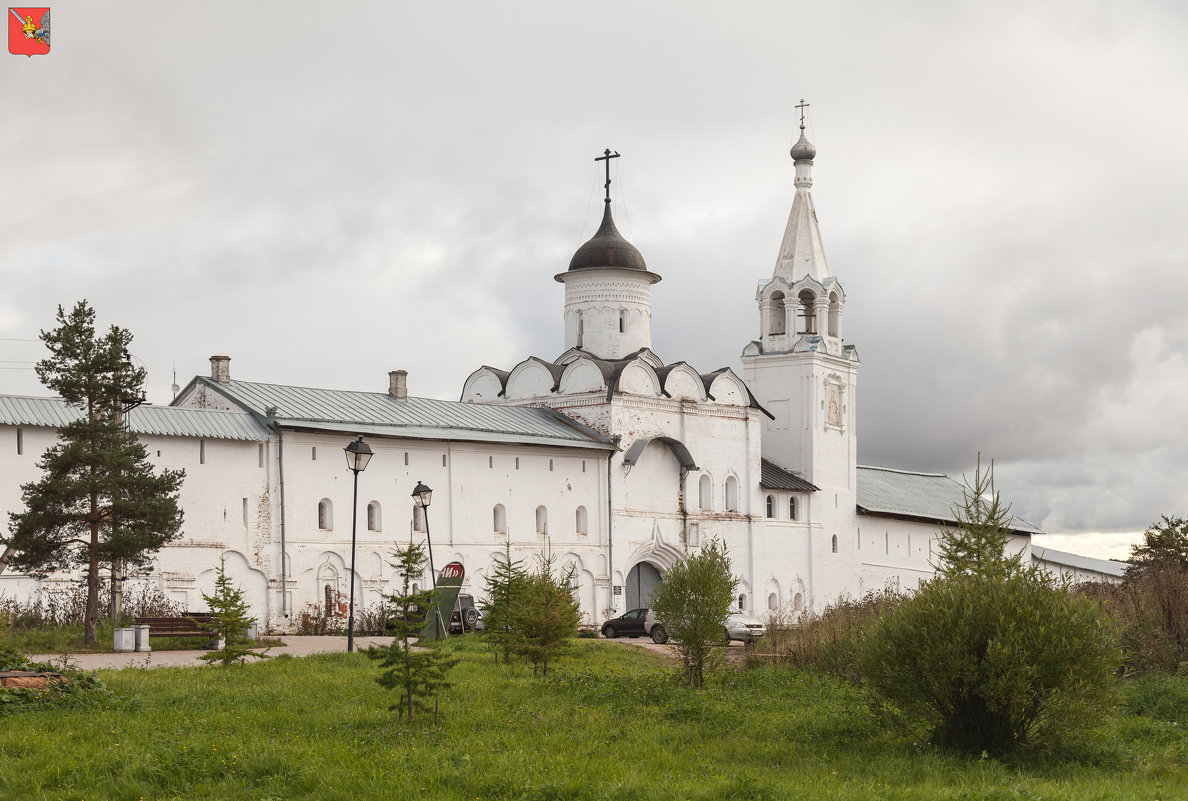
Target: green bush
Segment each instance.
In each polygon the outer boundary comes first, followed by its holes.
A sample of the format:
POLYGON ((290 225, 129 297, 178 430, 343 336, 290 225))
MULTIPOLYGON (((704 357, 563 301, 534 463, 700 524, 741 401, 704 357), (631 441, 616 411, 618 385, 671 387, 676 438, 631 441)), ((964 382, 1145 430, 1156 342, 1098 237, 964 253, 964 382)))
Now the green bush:
POLYGON ((1114 704, 1114 676, 1121 660, 1111 620, 1101 612, 1100 605, 1069 590, 1038 570, 1022 569, 993 575, 959 574, 932 579, 914 596, 887 612, 870 630, 859 661, 866 683, 911 723, 930 729, 934 742, 961 750, 1000 752, 1042 735, 1053 736, 1071 732, 1097 718, 1114 704))

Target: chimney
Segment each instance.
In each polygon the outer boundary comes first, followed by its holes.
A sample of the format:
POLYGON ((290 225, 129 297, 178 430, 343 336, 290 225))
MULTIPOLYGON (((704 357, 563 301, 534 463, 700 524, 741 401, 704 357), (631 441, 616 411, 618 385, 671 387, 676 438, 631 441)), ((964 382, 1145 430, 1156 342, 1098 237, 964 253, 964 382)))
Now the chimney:
POLYGON ((390 385, 389 388, 389 394, 399 400, 407 400, 407 371, 403 370, 398 370, 389 372, 390 385))
POLYGON ((226 383, 230 381, 230 376, 229 367, 230 357, 222 355, 210 356, 211 370, 211 379, 217 382, 226 383))

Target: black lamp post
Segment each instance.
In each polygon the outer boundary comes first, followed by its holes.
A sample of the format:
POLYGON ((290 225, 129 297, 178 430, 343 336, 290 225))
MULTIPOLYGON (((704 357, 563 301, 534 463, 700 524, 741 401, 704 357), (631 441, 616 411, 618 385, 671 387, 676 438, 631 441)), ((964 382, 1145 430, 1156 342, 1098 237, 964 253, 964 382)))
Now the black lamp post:
POLYGON ((434 622, 435 634, 435 639, 441 639, 441 615, 439 605, 437 601, 436 574, 434 568, 427 510, 431 502, 432 490, 422 482, 418 482, 412 493, 415 503, 422 511, 422 516, 424 521, 431 576, 431 580, 434 593, 434 600, 435 618, 434 622))
POLYGON ((348 467, 354 474, 354 490, 352 512, 352 531, 351 554, 350 583, 350 601, 348 623, 348 640, 347 645, 348 653, 353 652, 354 648, 353 637, 355 569, 356 528, 357 516, 358 474, 364 470, 373 454, 371 448, 364 441, 360 435, 357 440, 352 442, 344 449, 348 467))

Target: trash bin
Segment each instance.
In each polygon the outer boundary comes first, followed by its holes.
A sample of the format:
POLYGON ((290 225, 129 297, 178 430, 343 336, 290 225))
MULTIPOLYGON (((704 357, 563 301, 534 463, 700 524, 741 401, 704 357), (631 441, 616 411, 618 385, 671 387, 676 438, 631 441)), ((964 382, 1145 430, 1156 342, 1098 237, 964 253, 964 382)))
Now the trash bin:
POLYGON ((132 627, 127 627, 123 628, 114 628, 114 651, 118 653, 135 651, 136 646, 135 633, 132 627))
POLYGON ((151 650, 149 639, 150 635, 150 626, 146 624, 132 626, 135 632, 135 650, 138 652, 150 652, 151 650))

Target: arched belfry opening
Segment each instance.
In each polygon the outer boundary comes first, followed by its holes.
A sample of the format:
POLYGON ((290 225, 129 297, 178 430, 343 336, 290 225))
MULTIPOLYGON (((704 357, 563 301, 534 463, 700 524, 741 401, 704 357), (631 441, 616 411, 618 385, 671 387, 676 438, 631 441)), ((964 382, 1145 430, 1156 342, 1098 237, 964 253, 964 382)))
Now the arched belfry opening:
POLYGON ((771 295, 768 312, 768 334, 774 336, 786 334, 786 312, 785 297, 784 293, 780 291, 776 291, 771 295))
POLYGON ((798 296, 799 303, 798 318, 798 333, 807 334, 817 334, 816 315, 816 296, 811 290, 805 289, 800 292, 798 296))

